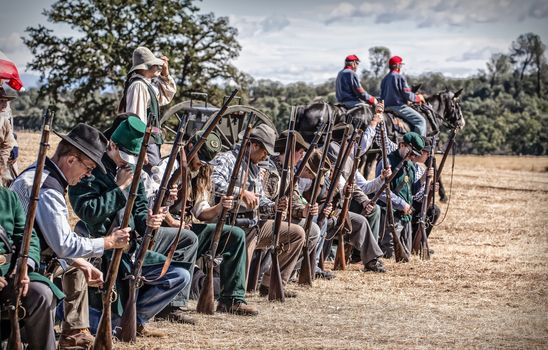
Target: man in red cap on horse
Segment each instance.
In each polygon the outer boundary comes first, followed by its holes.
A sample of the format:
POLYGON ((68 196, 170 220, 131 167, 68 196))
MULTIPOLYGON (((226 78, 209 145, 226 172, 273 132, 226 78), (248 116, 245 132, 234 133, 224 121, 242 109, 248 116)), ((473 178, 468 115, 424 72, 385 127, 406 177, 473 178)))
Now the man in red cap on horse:
POLYGON ((384 102, 385 110, 393 112, 406 121, 411 125, 413 131, 425 137, 427 127, 425 118, 411 107, 407 106, 407 102, 425 103, 425 99, 422 95, 413 93, 408 85, 404 76, 400 74, 400 70, 403 60, 400 56, 393 56, 389 61, 390 72, 384 77, 381 83, 381 98, 384 102))
POLYGON ((336 97, 338 102, 342 104, 347 108, 350 109, 365 102, 371 105, 375 105, 377 101, 375 97, 367 93, 361 85, 359 78, 356 72, 360 61, 356 55, 348 55, 345 60, 345 66, 338 74, 336 81, 336 97))

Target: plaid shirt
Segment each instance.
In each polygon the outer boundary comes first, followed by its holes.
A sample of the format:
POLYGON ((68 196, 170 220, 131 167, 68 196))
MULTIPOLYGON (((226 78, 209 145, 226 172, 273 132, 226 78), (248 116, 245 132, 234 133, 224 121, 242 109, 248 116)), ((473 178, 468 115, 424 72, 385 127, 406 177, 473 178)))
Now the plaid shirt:
MULTIPOLYGON (((243 189, 256 193, 259 197, 259 213, 270 216, 274 214, 275 210, 275 203, 266 197, 264 191, 262 181, 260 176, 260 168, 255 164, 249 162, 249 167, 248 178, 244 187, 243 180, 246 173, 246 168, 248 160, 245 157, 240 168, 237 183, 234 189, 234 196, 237 198, 243 189)), ((240 149, 240 145, 236 145, 234 150, 220 153, 215 157, 211 163, 213 167, 212 179, 214 192, 216 196, 220 196, 225 195, 229 185, 232 172, 236 162, 236 159, 240 149)), ((254 212, 256 208, 246 208, 241 202, 239 213, 245 213, 254 212)))

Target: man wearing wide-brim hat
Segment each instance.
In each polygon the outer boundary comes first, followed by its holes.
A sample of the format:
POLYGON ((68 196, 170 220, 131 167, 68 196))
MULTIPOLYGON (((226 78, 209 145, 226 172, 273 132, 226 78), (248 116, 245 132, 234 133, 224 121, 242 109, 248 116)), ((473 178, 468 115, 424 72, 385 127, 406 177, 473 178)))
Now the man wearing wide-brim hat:
POLYGON ((0 85, 0 168, 4 169, 2 177, 0 180, 0 184, 9 184, 15 176, 17 172, 16 162, 18 155, 18 147, 15 135, 13 129, 13 125, 11 111, 9 104, 10 101, 14 100, 17 96, 10 94, 8 94, 4 88, 0 85))
MULTIPOLYGON (((240 173, 240 178, 247 174, 247 181, 244 189, 240 191, 239 185, 233 193, 240 193, 240 202, 237 218, 242 220, 247 219, 248 227, 244 228, 247 236, 248 271, 251 258, 255 249, 267 249, 272 243, 272 234, 273 222, 272 218, 276 210, 276 202, 266 196, 263 181, 258 164, 267 160, 269 156, 276 156, 280 154, 274 149, 278 133, 271 127, 266 124, 260 124, 250 131, 250 155, 249 170, 247 171, 247 162, 242 162, 240 173), (255 228, 259 228, 256 235, 255 228)), ((293 271, 303 245, 305 235, 302 227, 292 228, 298 225, 291 225, 291 230, 288 230, 287 222, 283 222, 279 234, 279 248, 280 254, 279 259, 282 281, 285 285, 293 271)), ((240 147, 237 145, 233 151, 221 153, 213 160, 214 169, 212 176, 215 192, 219 195, 225 194, 227 189, 240 147)), ((260 291, 262 295, 268 294, 270 279, 270 270, 264 274, 260 291)), ((277 205, 282 211, 286 211, 288 202, 286 197, 277 200, 277 205)), ((285 297, 295 296, 294 293, 286 291, 285 297)))
POLYGON ((151 167, 159 164, 161 160, 160 147, 163 142, 160 126, 160 107, 171 102, 177 90, 175 82, 169 73, 169 68, 168 64, 169 60, 166 56, 156 57, 148 48, 140 46, 133 51, 132 66, 128 73, 124 88, 123 95, 118 108, 118 113, 134 113, 146 124, 149 117, 153 118, 152 124, 153 131, 148 151, 148 161, 151 167))
MULTIPOLYGON (((133 177, 133 167, 137 162, 145 133, 146 125, 136 115, 129 115, 112 133, 106 152, 102 155, 101 163, 106 172, 94 170, 91 177, 85 179, 69 189, 69 198, 74 211, 91 235, 95 237, 102 237, 108 234, 109 229, 117 219, 118 213, 126 207, 128 194, 133 177)), ((191 231, 183 230, 177 244, 173 260, 166 274, 160 279, 152 283, 145 283, 145 287, 140 290, 137 301, 138 327, 138 335, 152 334, 144 328, 146 322, 165 308, 185 288, 190 286, 191 277, 189 270, 196 260, 197 238, 191 231)), ((169 227, 160 227, 165 217, 165 211, 154 215, 149 208, 147 196, 141 179, 138 187, 135 202, 128 225, 136 232, 136 236, 143 236, 148 228, 157 229, 153 248, 147 252, 142 273, 146 280, 153 280, 160 275, 170 245, 175 239, 178 229, 169 227)), ((124 253, 119 275, 120 280, 132 270, 131 253, 124 253)), ((118 300, 115 309, 117 314, 121 315, 123 301, 118 300)), ((100 302, 94 305, 100 306, 100 302)))
MULTIPOLYGON (((388 160, 392 169, 396 168, 399 163, 403 160, 404 162, 402 167, 395 176, 390 184, 392 191, 392 207, 395 212, 394 214, 396 229, 404 246, 411 253, 412 237, 412 230, 411 226, 413 205, 413 195, 420 190, 420 182, 416 182, 416 168, 413 162, 415 158, 421 156, 421 152, 425 146, 424 139, 418 134, 414 132, 408 132, 403 137, 399 143, 398 148, 388 154, 388 160)), ((381 247, 386 257, 391 257, 393 253, 393 243, 390 235, 384 235, 384 239, 381 243, 381 247)), ((382 161, 377 166, 377 176, 379 176, 383 168, 382 161)), ((386 198, 383 194, 380 198, 381 204, 386 202, 386 198)))
MULTIPOLYGON (((68 187, 76 184, 83 178, 88 177, 97 166, 98 171, 106 171, 101 163, 101 157, 106 147, 106 139, 96 128, 80 123, 67 134, 56 133, 61 139, 52 157, 46 159, 43 172, 34 228, 40 237, 42 257, 47 262, 54 258, 63 259, 61 265, 66 271, 63 275, 63 289, 67 297, 64 303, 64 320, 61 326, 60 348, 79 346, 87 346, 95 340, 89 331, 89 322, 87 284, 102 284, 103 274, 85 259, 102 256, 105 250, 125 247, 129 238, 129 230, 116 230, 111 235, 100 238, 86 238, 74 232, 71 228, 68 218, 68 206, 65 199, 65 193, 68 187)), ((33 164, 19 175, 11 185, 11 189, 16 192, 26 210, 29 200, 37 164, 33 164)))

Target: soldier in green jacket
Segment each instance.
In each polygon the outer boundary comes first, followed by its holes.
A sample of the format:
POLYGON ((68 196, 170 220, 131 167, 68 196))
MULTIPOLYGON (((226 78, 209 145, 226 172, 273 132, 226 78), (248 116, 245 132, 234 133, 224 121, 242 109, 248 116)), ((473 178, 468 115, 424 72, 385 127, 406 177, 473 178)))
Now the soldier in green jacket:
MULTIPOLYGON (((122 121, 112 134, 107 149, 102 158, 102 163, 107 173, 93 170, 92 175, 69 189, 69 199, 76 214, 92 236, 101 237, 106 235, 110 227, 124 209, 133 175, 132 165, 136 163, 146 126, 137 116, 129 116, 126 120, 122 121)), ((146 283, 139 292, 137 302, 138 334, 145 335, 144 324, 166 307, 179 292, 190 285, 191 278, 188 270, 180 266, 177 251, 172 263, 164 277, 157 280, 165 260, 165 254, 175 235, 168 233, 169 237, 160 229, 156 237, 157 241, 153 249, 146 254, 143 276, 155 282, 146 283), (158 244, 167 240, 169 244, 158 244)), ((147 227, 160 228, 166 213, 152 215, 143 185, 140 180, 129 226, 135 231, 137 237, 143 235, 147 227)), ((122 258, 118 287, 122 289, 113 311, 115 315, 121 315, 125 283, 120 283, 131 270, 132 263, 130 253, 125 253, 122 258)), ((190 249, 195 258, 197 238, 190 249)), ((96 309, 101 308, 100 303, 89 303, 96 309)), ((193 266, 193 260, 185 267, 193 266)), ((115 318, 112 325, 116 324, 115 318)), ((136 245, 138 240, 133 241, 136 245)))
MULTIPOLYGON (((32 331, 23 332, 23 341, 29 344, 29 349, 56 349, 54 327, 54 311, 58 300, 64 297, 63 293, 44 276, 37 273, 40 262, 40 243, 35 231, 33 229, 28 262, 28 274, 24 279, 22 305, 26 312, 21 324, 24 330, 26 325, 31 325, 32 331)), ((10 277, 14 270, 23 236, 26 217, 20 202, 16 194, 8 189, 0 187, 0 299, 4 304, 13 290, 13 281, 10 277)), ((5 337, 9 332, 9 328, 2 327, 0 334, 5 337)), ((3 313, 7 305, 2 305, 3 313)))
MULTIPOLYGON (((409 132, 404 135, 397 149, 392 152, 388 155, 388 160, 392 169, 396 168, 399 163, 405 158, 403 165, 390 184, 392 192, 391 196, 392 206, 394 211, 395 227, 403 244, 409 252, 411 251, 412 239, 412 229, 411 224, 413 208, 413 194, 417 192, 420 188, 420 182, 417 183, 415 177, 416 168, 413 162, 415 158, 421 155, 421 152, 425 145, 422 137, 418 134, 414 132, 409 132), (412 155, 407 157, 408 152, 412 150, 412 155)), ((380 245, 386 257, 391 257, 393 253, 393 243, 390 235, 385 234, 383 239, 380 245)), ((377 166, 377 174, 380 174, 383 168, 382 161, 377 166)), ((383 194, 380 198, 381 202, 386 202, 386 198, 383 194)))

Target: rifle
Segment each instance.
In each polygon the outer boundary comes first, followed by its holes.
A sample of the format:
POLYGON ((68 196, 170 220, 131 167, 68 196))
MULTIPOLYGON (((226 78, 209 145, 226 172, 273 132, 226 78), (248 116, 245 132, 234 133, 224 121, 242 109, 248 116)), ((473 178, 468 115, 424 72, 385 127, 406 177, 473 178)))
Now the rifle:
MULTIPOLYGON (((313 218, 313 217, 309 211, 305 221, 304 228, 306 236, 302 251, 303 257, 299 274, 299 279, 298 283, 302 285, 310 285, 311 287, 314 273, 313 267, 315 267, 315 258, 316 254, 314 250, 309 254, 310 247, 309 246, 309 240, 310 230, 313 218)), ((325 173, 324 165, 327 155, 327 150, 331 141, 331 133, 333 124, 329 123, 327 126, 327 134, 323 150, 318 169, 318 173, 313 183, 311 196, 309 201, 310 205, 314 205, 316 202, 320 192, 321 180, 325 173)), ((301 164, 307 165, 304 161, 301 164)))
MULTIPOLYGON (((142 269, 147 251, 153 243, 157 230, 147 227, 138 250, 135 256, 132 273, 124 278, 128 280, 128 286, 129 290, 121 320, 121 326, 120 339, 125 342, 133 342, 136 338, 137 315, 136 306, 138 289, 143 283, 148 281, 142 275, 142 269)), ((178 129, 158 191, 156 195, 152 210, 153 215, 157 215, 165 204, 164 198, 169 189, 168 184, 175 161, 180 149, 183 145, 184 130, 186 127, 188 116, 185 115, 180 121, 178 129)), ((161 278, 169 266, 169 261, 167 259, 161 274, 157 279, 161 278)))
MULTIPOLYGON (((409 254, 401 242, 395 228, 394 217, 392 205, 390 184, 393 179, 400 170, 406 160, 412 152, 410 150, 406 157, 397 165, 389 179, 385 179, 385 182, 381 188, 377 192, 371 201, 371 203, 376 203, 376 202, 384 190, 386 197, 386 207, 385 226, 391 234, 394 246, 394 250, 395 260, 398 262, 409 262, 409 254)), ((385 170, 391 165, 388 161, 388 153, 386 147, 386 141, 387 137, 386 132, 386 126, 383 120, 381 123, 381 135, 383 166, 385 170)))
MULTIPOLYGON (((112 297, 116 282, 122 256, 124 252, 124 248, 114 249, 106 276, 106 280, 104 284, 102 302, 103 308, 101 317, 97 328, 97 332, 94 343, 94 349, 99 350, 112 350, 112 328, 111 323, 112 313, 111 309, 112 297)), ((141 147, 131 183, 128 197, 120 226, 121 229, 128 227, 136 197, 142 169, 144 165, 148 142, 152 131, 152 122, 153 118, 149 116, 141 147)), ((111 226, 111 230, 115 228, 111 226)))
MULTIPOLYGON (((348 141, 349 134, 350 130, 350 126, 347 124, 344 131, 338 155, 334 165, 331 171, 330 184, 327 194, 328 200, 330 196, 331 197, 329 201, 325 201, 318 215, 317 224, 322 228, 325 217, 323 211, 331 201, 334 194, 334 188, 333 184, 338 171, 341 167, 344 150, 348 141)), ((324 147, 324 153, 327 154, 329 147, 329 143, 326 142, 326 144, 324 147)))
MULTIPOLYGON (((230 210, 222 206, 222 210, 216 225, 214 233, 210 244, 209 253, 204 256, 205 260, 206 278, 197 303, 196 311, 200 313, 210 314, 214 314, 214 290, 213 271, 219 243, 224 226, 230 210)), ((232 196, 238 179, 242 162, 245 155, 249 153, 249 135, 255 121, 255 115, 250 111, 248 118, 240 150, 233 169, 231 175, 230 181, 226 192, 226 196, 232 196)))
POLYGON ((22 241, 19 253, 19 258, 15 268, 15 275, 13 281, 13 300, 9 307, 9 316, 11 327, 8 343, 8 349, 18 350, 23 348, 21 337, 19 322, 19 310, 21 307, 21 298, 23 277, 27 276, 28 268, 27 264, 35 217, 44 166, 49 146, 49 139, 54 113, 48 109, 44 113, 40 145, 38 155, 29 204, 28 203, 27 214, 22 241))
POLYGON ((297 109, 294 105, 291 110, 291 114, 289 123, 288 136, 286 141, 283 167, 281 175, 280 190, 276 204, 276 210, 273 229, 272 240, 273 247, 271 255, 272 262, 271 265, 271 269, 269 291, 268 300, 273 301, 274 300, 284 302, 285 298, 278 257, 279 232, 281 227, 282 218, 284 213, 278 206, 278 202, 286 195, 289 167, 292 162, 290 158, 292 156, 291 147, 293 144, 296 113, 297 109))
POLYGON ((344 194, 344 199, 341 211, 338 219, 339 227, 337 230, 338 240, 337 252, 335 257, 334 266, 335 270, 346 270, 346 260, 344 244, 344 236, 350 203, 352 188, 354 184, 354 178, 360 162, 360 158, 362 147, 362 143, 360 141, 364 132, 360 129, 355 139, 354 138, 347 148, 352 148, 357 141, 359 145, 355 153, 353 165, 350 173, 345 185, 344 194))
MULTIPOLYGON (((431 183, 431 179, 428 175, 429 169, 433 166, 434 160, 435 155, 432 153, 429 158, 427 167, 426 172, 426 176, 423 200, 421 208, 420 216, 416 233, 413 242, 412 251, 415 253, 420 253, 421 258, 426 260, 430 259, 428 244, 428 238, 426 232, 426 220, 427 210, 429 206, 430 189, 431 183)), ((432 150, 434 150, 436 145, 436 137, 434 137, 432 141, 432 150)))
MULTIPOLYGON (((190 151, 191 152, 187 155, 187 159, 190 160, 196 155, 207 139, 209 135, 221 120, 229 105, 232 100, 238 92, 238 89, 234 89, 231 94, 224 102, 224 103, 219 110, 211 116, 205 129, 197 143, 193 147, 190 151)), ((170 179, 169 178, 168 188, 170 188, 179 181, 182 170, 180 166, 172 175, 170 179)))

